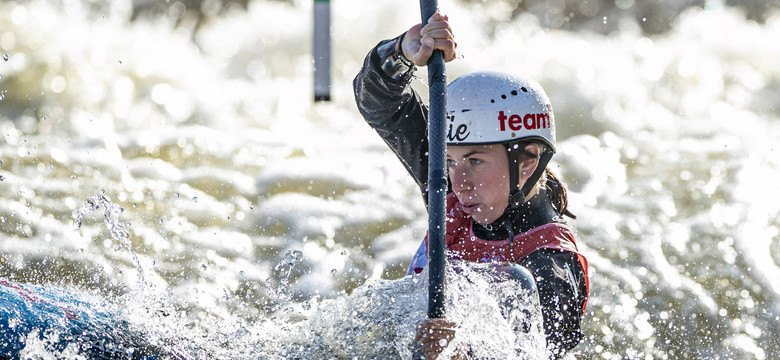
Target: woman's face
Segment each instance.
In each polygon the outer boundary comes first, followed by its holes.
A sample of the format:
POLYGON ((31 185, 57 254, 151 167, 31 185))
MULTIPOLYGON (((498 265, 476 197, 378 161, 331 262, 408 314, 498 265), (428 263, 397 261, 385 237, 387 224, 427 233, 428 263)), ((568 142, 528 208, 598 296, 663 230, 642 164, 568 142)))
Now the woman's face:
POLYGON ((502 145, 490 145, 450 146, 447 149, 447 165, 452 188, 462 206, 464 211, 480 224, 487 225, 495 221, 502 215, 508 204, 509 189, 508 158, 506 148, 502 145))

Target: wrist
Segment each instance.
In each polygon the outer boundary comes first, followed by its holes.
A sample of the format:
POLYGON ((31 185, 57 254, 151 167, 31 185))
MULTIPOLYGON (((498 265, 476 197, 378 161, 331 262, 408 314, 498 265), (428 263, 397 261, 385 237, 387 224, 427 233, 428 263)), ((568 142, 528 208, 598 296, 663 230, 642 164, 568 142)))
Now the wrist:
POLYGON ((382 42, 377 46, 376 51, 379 59, 378 64, 386 75, 392 79, 407 82, 411 81, 411 78, 417 67, 403 54, 402 45, 405 33, 393 39, 382 42))
POLYGON ((404 50, 403 44, 403 40, 405 39, 406 32, 405 32, 393 40, 395 40, 395 50, 396 54, 398 54, 400 60, 410 67, 414 67, 414 63, 408 58, 403 50, 404 50))

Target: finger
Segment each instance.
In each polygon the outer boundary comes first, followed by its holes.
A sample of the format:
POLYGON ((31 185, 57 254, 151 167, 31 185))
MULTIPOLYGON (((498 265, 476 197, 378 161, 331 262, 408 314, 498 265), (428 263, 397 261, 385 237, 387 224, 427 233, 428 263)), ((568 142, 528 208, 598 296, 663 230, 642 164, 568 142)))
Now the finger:
POLYGON ((424 356, 426 360, 434 360, 438 359, 440 352, 423 352, 424 356))
POLYGON ((450 39, 435 39, 434 42, 433 47, 432 45, 433 50, 441 50, 444 52, 451 52, 455 51, 456 47, 456 43, 454 40, 450 39))
POLYGON ((430 319, 428 319, 421 321, 415 328, 415 340, 419 340, 423 338, 428 334, 430 330, 430 326, 432 322, 430 319))
POLYGON ((453 322, 446 319, 432 319, 427 322, 426 326, 429 328, 440 329, 453 329, 456 325, 457 324, 453 322))
POLYGON ((447 15, 442 13, 438 10, 435 12, 429 17, 428 22, 442 21, 446 21, 448 20, 448 16, 447 15))
POLYGON ((456 324, 445 319, 427 319, 418 324, 415 329, 415 340, 426 342, 437 340, 447 336, 451 337, 454 336, 456 324))
POLYGON ((434 22, 432 23, 427 23, 424 27, 420 28, 419 32, 421 36, 432 36, 438 38, 454 38, 454 34, 448 22, 434 22))
MULTIPOLYGON (((442 50, 445 61, 450 61, 455 59, 457 55, 456 53, 457 43, 452 40, 435 40, 434 50, 442 50)), ((454 327, 454 323, 453 325, 447 325, 447 327, 454 327)))
POLYGON ((423 336, 419 341, 423 346, 433 347, 438 346, 442 347, 444 346, 454 339, 454 332, 446 332, 434 331, 427 336, 423 336))
POLYGON ((445 53, 444 58, 445 62, 449 62, 456 59, 457 57, 456 51, 455 53, 454 51, 450 53, 445 53))
POLYGON ((426 65, 428 60, 431 56, 433 52, 433 48, 435 45, 435 40, 428 38, 423 40, 414 62, 419 66, 423 66, 426 65))
POLYGON ((426 359, 430 360, 431 359, 436 359, 438 356, 443 350, 442 348, 438 347, 430 347, 426 349, 423 349, 423 355, 424 353, 426 359))
POLYGON ((427 343, 423 345, 423 354, 425 354, 427 359, 436 358, 439 354, 443 352, 446 346, 446 345, 442 346, 442 342, 438 341, 427 343))
POLYGON ((437 39, 445 39, 454 40, 454 36, 449 28, 443 27, 431 27, 433 28, 424 29, 422 32, 422 39, 427 37, 437 39))
POLYGON ((435 323, 441 325, 441 326, 452 327, 456 326, 456 323, 452 321, 445 319, 436 319, 435 323))
POLYGON ((427 326, 428 331, 437 331, 441 332, 442 331, 452 331, 454 327, 454 324, 448 323, 432 323, 427 326))

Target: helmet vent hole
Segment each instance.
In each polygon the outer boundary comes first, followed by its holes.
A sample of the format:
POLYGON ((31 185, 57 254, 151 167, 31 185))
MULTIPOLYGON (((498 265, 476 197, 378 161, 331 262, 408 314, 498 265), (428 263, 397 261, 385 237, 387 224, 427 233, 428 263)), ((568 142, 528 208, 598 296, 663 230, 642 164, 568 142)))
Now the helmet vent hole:
POLYGON ((493 99, 490 100, 491 103, 495 103, 495 100, 493 99))
POLYGON ((521 90, 524 92, 528 92, 527 88, 525 87, 521 87, 521 90))
POLYGON ((511 93, 511 95, 515 96, 519 95, 518 94, 517 90, 512 90, 511 93))
POLYGON ((506 99, 508 97, 506 95, 502 94, 501 97, 502 99, 506 99))

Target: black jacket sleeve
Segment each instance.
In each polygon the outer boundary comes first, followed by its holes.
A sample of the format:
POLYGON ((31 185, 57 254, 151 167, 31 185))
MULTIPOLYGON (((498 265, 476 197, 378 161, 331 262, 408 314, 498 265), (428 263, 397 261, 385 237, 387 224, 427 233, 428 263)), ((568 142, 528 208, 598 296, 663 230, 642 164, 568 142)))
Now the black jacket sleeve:
POLYGON ((366 57, 363 67, 354 80, 353 85, 357 106, 366 121, 381 137, 395 153, 420 187, 426 201, 425 192, 427 188, 428 173, 427 154, 428 147, 427 130, 428 109, 422 102, 419 96, 410 86, 415 67, 402 56, 398 48, 402 36, 393 39, 380 42, 366 57))
POLYGON ((575 347, 583 337, 581 330, 581 321, 583 314, 583 309, 587 296, 584 271, 576 254, 564 251, 552 249, 540 249, 530 254, 521 260, 520 264, 526 267, 535 278, 540 300, 544 324, 543 324, 548 346, 552 353, 554 359, 560 358, 569 350, 575 347))

